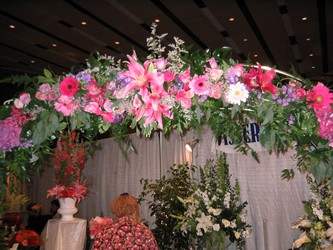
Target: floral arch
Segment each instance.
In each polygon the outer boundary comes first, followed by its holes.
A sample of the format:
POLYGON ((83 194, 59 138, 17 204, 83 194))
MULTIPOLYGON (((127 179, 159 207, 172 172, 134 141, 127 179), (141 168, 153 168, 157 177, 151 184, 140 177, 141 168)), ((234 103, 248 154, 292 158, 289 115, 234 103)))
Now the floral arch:
MULTIPOLYGON (((189 128, 199 128, 204 124, 209 125, 216 137, 228 136, 234 143, 236 149, 246 153, 250 151, 253 157, 258 157, 243 138, 243 127, 251 120, 255 120, 260 126, 260 143, 270 151, 283 152, 292 147, 296 152, 298 170, 313 174, 318 182, 329 179, 333 185, 333 152, 331 148, 333 144, 333 93, 321 83, 313 83, 296 75, 291 75, 265 66, 239 64, 230 58, 230 50, 225 48, 214 50, 189 52, 181 39, 177 38, 166 48, 161 44, 165 35, 158 35, 153 24, 151 37, 147 39, 147 45, 151 53, 147 58, 139 59, 134 52, 125 63, 97 53, 87 60, 87 67, 78 72, 57 76, 46 70, 43 75, 34 78, 30 78, 25 90, 13 99, 6 102, 1 108, 0 119, 0 142, 2 181, 2 191, 6 186, 5 176, 12 175, 28 178, 29 171, 41 170, 41 161, 52 152, 50 146, 64 131, 71 130, 80 131, 83 138, 92 142, 99 134, 108 133, 120 139, 130 132, 149 137, 156 130, 167 136, 172 129, 183 135, 189 128)), ((292 178, 293 169, 283 172, 283 178, 292 178)), ((21 82, 26 79, 12 76, 11 81, 21 82)))
MULTIPOLYGON (((332 108, 333 94, 326 86, 319 82, 314 85, 306 79, 264 66, 239 64, 230 58, 230 49, 226 48, 221 49, 189 52, 181 39, 177 38, 167 48, 162 46, 162 41, 166 34, 158 35, 153 24, 151 37, 147 39, 147 45, 151 53, 147 58, 139 60, 134 52, 126 62, 117 61, 112 57, 96 54, 87 60, 87 67, 77 73, 56 76, 46 69, 43 75, 31 78, 17 76, 6 80, 26 83, 26 89, 13 99, 6 102, 1 106, 0 127, 0 146, 3 171, 24 175, 26 169, 39 169, 38 161, 50 152, 50 145, 65 129, 81 131, 86 140, 94 140, 98 134, 109 133, 118 138, 123 137, 126 133, 136 131, 138 135, 150 136, 153 131, 160 131, 167 135, 172 129, 183 135, 188 128, 197 128, 204 124, 208 124, 216 136, 229 136, 237 149, 245 153, 250 151, 255 158, 255 153, 242 138, 242 128, 251 120, 256 120, 261 127, 260 140, 265 149, 283 152, 292 147, 296 149, 299 169, 311 173, 320 181, 333 176, 332 164, 333 128, 332 108)), ((286 172, 284 177, 291 177, 292 172, 286 172)))

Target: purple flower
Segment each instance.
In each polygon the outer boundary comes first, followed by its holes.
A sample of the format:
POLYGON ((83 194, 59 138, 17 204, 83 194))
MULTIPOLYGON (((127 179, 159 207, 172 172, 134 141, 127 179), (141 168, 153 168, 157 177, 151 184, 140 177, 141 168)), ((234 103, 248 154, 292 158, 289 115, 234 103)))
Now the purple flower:
POLYGON ((239 78, 237 75, 235 75, 227 77, 227 82, 230 84, 236 84, 238 82, 239 78))
POLYGON ((116 81, 117 85, 121 87, 122 88, 129 84, 131 80, 129 77, 124 76, 120 74, 118 74, 117 77, 116 81))
POLYGON ((6 152, 11 152, 12 148, 17 147, 20 145, 20 138, 21 128, 13 124, 2 121, 0 123, 0 149, 6 152))
POLYGON ((295 119, 293 115, 291 115, 288 121, 289 126, 290 125, 293 125, 295 121, 295 119))
POLYGON ((275 101, 279 104, 282 105, 283 101, 281 98, 279 98, 275 101))
POLYGON ((287 93, 288 89, 289 88, 285 85, 283 85, 281 89, 283 94, 285 95, 287 93))
POLYGON ((22 148, 28 148, 33 146, 33 144, 32 140, 28 140, 24 139, 26 140, 21 141, 19 147, 22 148))
POLYGON ((81 72, 78 73, 75 77, 80 80, 84 81, 86 84, 90 84, 91 79, 91 75, 87 73, 85 73, 81 71, 81 72))
POLYGON ((183 84, 183 82, 178 75, 174 77, 176 78, 174 80, 178 83, 183 84))
POLYGON ((201 103, 206 101, 208 97, 207 95, 204 95, 200 96, 200 97, 198 101, 199 102, 201 103))
POLYGON ((286 99, 282 99, 282 106, 288 106, 289 104, 288 100, 286 99))
POLYGON ((123 120, 126 116, 125 114, 121 114, 123 115, 118 115, 114 117, 113 123, 117 123, 123 120))

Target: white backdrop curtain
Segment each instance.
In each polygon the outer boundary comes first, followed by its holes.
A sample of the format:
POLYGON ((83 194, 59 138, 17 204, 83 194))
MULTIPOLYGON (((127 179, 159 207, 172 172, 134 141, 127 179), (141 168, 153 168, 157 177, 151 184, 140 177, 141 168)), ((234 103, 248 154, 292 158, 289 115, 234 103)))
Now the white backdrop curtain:
MULTIPOLYGON (((294 180, 288 182, 281 179, 281 171, 285 168, 291 168, 295 166, 295 162, 289 153, 278 158, 274 155, 269 155, 266 151, 259 152, 261 164, 257 163, 251 156, 245 156, 230 149, 226 150, 217 144, 209 129, 203 129, 199 135, 191 131, 182 137, 173 132, 166 138, 158 133, 153 134, 150 138, 140 137, 134 134, 129 136, 137 152, 127 151, 128 161, 123 155, 114 139, 105 139, 100 141, 101 149, 95 151, 92 157, 86 163, 84 172, 89 184, 89 196, 78 205, 79 212, 76 216, 89 220, 94 217, 101 215, 110 216, 109 207, 112 200, 121 193, 127 192, 138 198, 142 190, 141 179, 157 180, 174 164, 181 164, 187 161, 197 166, 203 166, 207 159, 214 159, 217 151, 224 151, 228 153, 227 157, 232 178, 238 178, 241 186, 241 200, 249 202, 248 209, 248 221, 252 226, 253 231, 251 237, 247 240, 246 249, 253 250, 259 249, 268 250, 278 250, 291 248, 292 240, 298 236, 299 232, 290 229, 292 225, 304 213, 302 201, 309 198, 308 189, 304 176, 297 172, 294 180), (185 149, 185 143, 198 137, 199 141, 192 154, 188 153, 185 149)), ((46 166, 43 172, 33 178, 30 193, 31 201, 41 203, 44 209, 44 213, 48 212, 50 200, 46 199, 47 190, 54 186, 54 172, 51 159, 50 166, 46 166)), ((151 226, 154 219, 150 216, 150 212, 144 203, 141 207, 141 215, 151 226)))

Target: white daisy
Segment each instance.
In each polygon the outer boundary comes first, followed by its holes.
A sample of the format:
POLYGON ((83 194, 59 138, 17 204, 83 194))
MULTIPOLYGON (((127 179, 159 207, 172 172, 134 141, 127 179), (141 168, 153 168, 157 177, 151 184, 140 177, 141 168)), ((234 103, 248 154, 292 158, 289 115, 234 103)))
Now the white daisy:
POLYGON ((229 88, 226 94, 226 101, 231 104, 240 104, 240 102, 245 102, 247 99, 249 95, 249 91, 247 89, 245 84, 238 82, 235 84, 229 85, 229 88))

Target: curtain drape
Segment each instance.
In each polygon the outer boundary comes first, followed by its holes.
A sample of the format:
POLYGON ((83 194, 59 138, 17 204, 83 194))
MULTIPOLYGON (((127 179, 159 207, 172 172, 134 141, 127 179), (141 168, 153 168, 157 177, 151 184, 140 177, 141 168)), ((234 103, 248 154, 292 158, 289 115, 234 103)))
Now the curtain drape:
MULTIPOLYGON (((154 133, 150 138, 140 137, 134 134, 129 136, 137 152, 127 151, 127 160, 113 138, 100 140, 101 149, 95 151, 91 158, 86 163, 84 172, 89 184, 89 196, 78 205, 79 212, 76 216, 89 220, 94 217, 102 215, 110 216, 109 207, 112 200, 121 193, 127 192, 138 198, 142 190, 141 179, 148 179, 155 180, 166 174, 167 170, 174 164, 181 164, 187 162, 192 163, 198 167, 204 165, 207 159, 214 159, 217 151, 226 151, 218 145, 209 129, 205 128, 198 133, 191 131, 182 137, 173 131, 167 138, 159 133, 154 133), (199 142, 191 154, 185 150, 185 143, 199 137, 199 142)), ((281 171, 285 168, 293 168, 296 164, 292 157, 293 151, 279 157, 269 154, 265 151, 259 152, 261 163, 256 162, 252 157, 243 155, 228 148, 227 155, 231 177, 239 179, 241 187, 241 200, 249 202, 248 209, 248 221, 252 226, 252 236, 247 239, 246 250, 261 249, 278 250, 291 248, 292 240, 298 236, 300 232, 291 230, 292 223, 304 214, 302 201, 309 198, 308 186, 303 175, 298 173, 292 181, 281 180, 281 171)), ((36 175, 32 180, 30 191, 31 201, 42 203, 44 213, 48 212, 50 200, 46 199, 47 190, 54 186, 54 172, 51 159, 49 164, 40 175, 36 175)), ((152 228, 154 219, 150 215, 147 204, 142 204, 140 208, 141 216, 152 228)), ((235 249, 232 245, 229 249, 235 249)))

